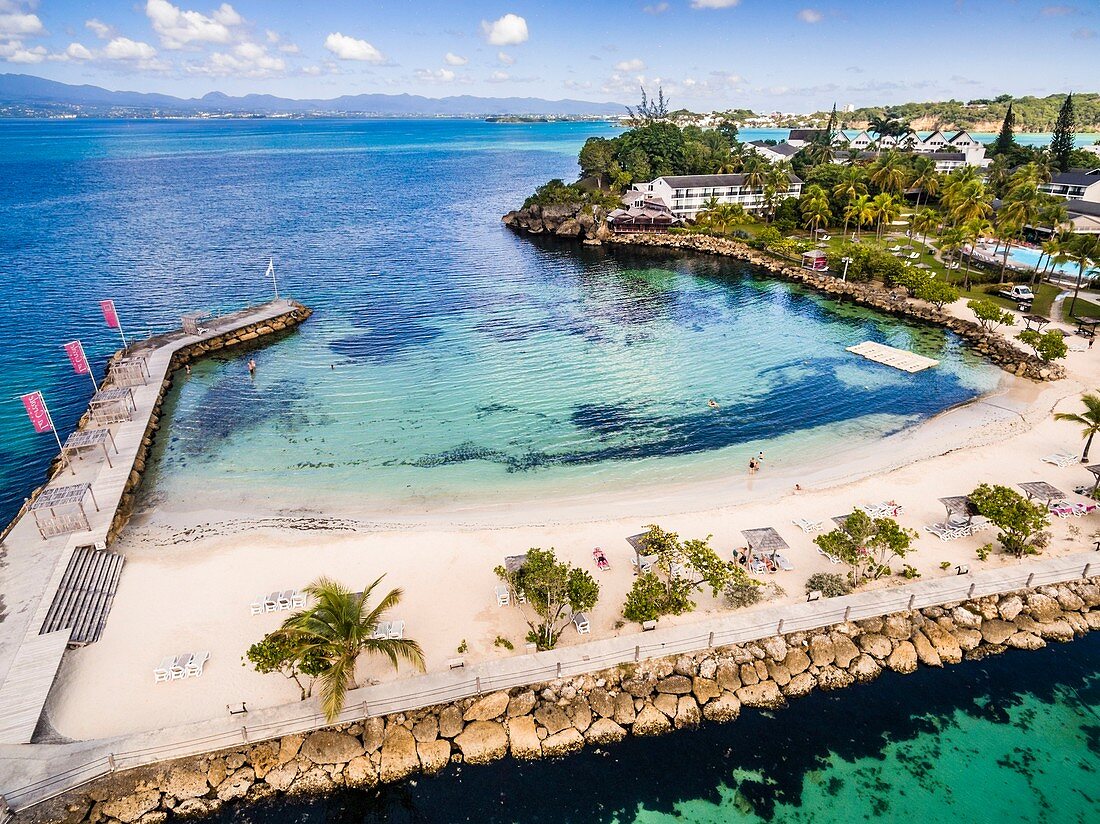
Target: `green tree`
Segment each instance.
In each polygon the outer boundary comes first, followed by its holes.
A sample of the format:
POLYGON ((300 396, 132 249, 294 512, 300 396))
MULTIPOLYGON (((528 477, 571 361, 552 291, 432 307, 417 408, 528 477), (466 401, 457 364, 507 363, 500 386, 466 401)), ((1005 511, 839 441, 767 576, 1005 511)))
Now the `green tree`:
POLYGON ((912 171, 912 178, 909 182, 910 186, 919 188, 916 207, 920 208, 922 196, 927 201, 929 197, 936 195, 939 189, 940 181, 940 176, 932 159, 926 156, 919 156, 913 160, 912 171))
POLYGON ((935 230, 938 226, 940 221, 940 215, 933 209, 926 207, 916 212, 911 219, 911 230, 914 235, 918 234, 922 236, 922 246, 921 255, 922 259, 927 246, 927 242, 928 234, 935 230))
POLYGON ((363 653, 383 655, 397 669, 400 659, 423 669, 423 655, 418 643, 410 639, 374 638, 378 625, 386 614, 401 602, 402 589, 391 589, 373 609, 368 605, 372 592, 382 580, 382 575, 360 593, 353 593, 335 581, 322 577, 304 589, 313 605, 288 617, 278 632, 297 647, 297 660, 319 660, 324 662, 318 676, 321 688, 321 706, 328 720, 333 721, 341 711, 348 688, 354 687, 355 661, 363 653))
POLYGON ((615 160, 614 147, 610 140, 600 137, 589 137, 579 152, 578 161, 583 175, 594 177, 601 189, 604 182, 610 180, 611 167, 615 160))
POLYGON ((916 296, 935 305, 937 309, 942 309, 945 304, 959 300, 960 294, 957 288, 935 278, 929 278, 916 290, 916 296))
POLYGON ((1100 396, 1086 392, 1081 399, 1085 407, 1084 412, 1076 413, 1059 412, 1054 415, 1054 420, 1072 423, 1079 426, 1082 431, 1082 436, 1086 439, 1081 459, 1081 463, 1087 463, 1090 450, 1094 436, 1100 432, 1100 396))
POLYGON ((832 216, 828 199, 824 190, 819 186, 815 185, 808 188, 803 195, 799 207, 805 226, 813 231, 815 236, 820 229, 827 225, 832 216))
POLYGON ((647 555, 655 555, 651 570, 637 577, 624 605, 623 614, 628 620, 642 622, 667 614, 677 615, 692 610, 695 606, 690 594, 706 585, 716 597, 738 576, 738 568, 731 562, 723 561, 709 545, 710 538, 682 540, 676 533, 667 532, 656 525, 650 525, 641 541, 647 555))
POLYGON ((305 649, 296 640, 278 630, 267 635, 260 641, 251 645, 247 651, 245 657, 261 675, 277 672, 294 681, 299 688, 302 701, 312 694, 313 680, 324 672, 327 667, 327 662, 319 653, 316 647, 305 649), (301 679, 302 675, 310 680, 304 684, 301 679))
POLYGON ((1045 362, 1050 362, 1056 359, 1064 358, 1069 350, 1060 331, 1051 330, 1041 333, 1035 330, 1025 330, 1016 335, 1017 339, 1032 349, 1036 356, 1045 362))
POLYGON ((1050 146, 1050 154, 1053 164, 1062 172, 1069 171, 1071 154, 1074 148, 1076 128, 1076 120, 1074 110, 1073 95, 1068 93, 1061 107, 1055 123, 1050 146))
POLYGON ((999 134, 994 145, 997 154, 1002 155, 1007 154, 1012 151, 1015 146, 1014 134, 1015 124, 1015 116, 1013 112, 1013 104, 1009 103, 999 134))
POLYGON ((967 496, 981 515, 989 519, 1000 531, 998 539, 1006 551, 1018 557, 1028 554, 1037 554, 1048 542, 1049 536, 1044 530, 1049 521, 1046 509, 1029 501, 1024 496, 1005 486, 982 484, 967 496))
POLYGON ((663 88, 659 86, 657 100, 650 100, 644 87, 641 87, 641 103, 635 107, 626 106, 629 117, 636 124, 647 125, 665 120, 669 117, 668 104, 663 94, 663 88))
POLYGON ((899 194, 904 191, 908 177, 907 171, 902 163, 900 154, 892 149, 881 153, 870 169, 870 179, 883 193, 899 194))
POLYGON ((984 330, 988 332, 994 331, 1002 325, 1014 325, 1015 317, 1011 312, 1004 310, 994 301, 988 299, 968 300, 967 307, 973 311, 977 320, 984 330))
POLYGON ((874 213, 877 225, 876 236, 881 237, 884 227, 900 217, 901 211, 901 203, 897 198, 886 192, 882 192, 874 197, 871 202, 871 207, 874 213))
POLYGON ((894 558, 904 558, 911 550, 912 541, 917 537, 915 532, 900 526, 893 518, 872 518, 858 508, 847 517, 842 527, 816 537, 814 541, 821 549, 851 566, 851 576, 854 581, 865 579, 877 579, 890 573, 889 561, 894 558))
POLYGON ((528 639, 540 649, 553 649, 561 632, 575 613, 588 611, 594 607, 599 598, 599 586, 587 571, 558 560, 553 549, 532 548, 527 552, 525 562, 513 573, 500 565, 493 572, 516 593, 525 597, 526 603, 525 617, 530 630, 528 639))

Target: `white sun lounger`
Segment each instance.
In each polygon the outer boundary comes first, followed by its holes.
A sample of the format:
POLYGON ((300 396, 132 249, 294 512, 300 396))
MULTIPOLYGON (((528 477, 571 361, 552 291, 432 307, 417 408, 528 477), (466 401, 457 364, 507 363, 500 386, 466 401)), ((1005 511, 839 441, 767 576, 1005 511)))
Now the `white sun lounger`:
POLYGON ((819 554, 826 558, 830 563, 835 564, 840 564, 840 559, 830 553, 826 552, 823 548, 818 547, 819 554))
POLYGON ((799 527, 804 533, 811 533, 822 529, 822 522, 818 521, 811 521, 807 519, 800 518, 792 520, 792 523, 799 527))
POLYGON ((1069 453, 1053 453, 1053 454, 1042 457, 1042 461, 1058 467, 1065 467, 1076 464, 1079 460, 1078 455, 1069 453))
POLYGON ((254 615, 263 614, 265 611, 265 597, 261 595, 255 598, 249 605, 250 615, 254 615))
POLYGON ((292 591, 291 598, 292 604, 292 608, 299 609, 304 609, 306 604, 306 596, 304 592, 296 591, 292 591))
POLYGON ((162 661, 158 667, 153 670, 155 684, 156 683, 171 681, 171 670, 176 660, 175 656, 167 656, 162 661))
POLYGON ((495 588, 495 590, 498 606, 504 606, 510 604, 510 593, 508 587, 501 585, 495 588))
POLYGON ((402 639, 404 634, 405 624, 404 620, 396 620, 389 623, 389 628, 386 637, 389 639, 402 639))
POLYGON ((265 612, 273 612, 278 611, 279 607, 278 603, 278 599, 281 593, 276 591, 269 594, 265 599, 264 605, 265 607, 265 612))
POLYGON ((295 591, 291 590, 288 590, 277 594, 276 601, 278 609, 282 611, 289 611, 292 607, 292 597, 295 591))
POLYGON ((391 630, 391 622, 381 621, 376 626, 372 638, 378 640, 388 638, 391 630))
POLYGON ((171 680, 179 680, 185 678, 187 674, 187 669, 194 657, 193 653, 184 653, 177 656, 170 668, 171 680))
POLYGON ((589 634, 590 630, 590 623, 586 613, 575 613, 572 619, 573 624, 575 625, 579 634, 589 634))
POLYGON ((201 677, 205 663, 210 659, 210 652, 203 652, 194 655, 185 670, 185 676, 201 677))
POLYGON ((775 553, 773 557, 777 566, 778 566, 780 570, 786 571, 790 571, 794 570, 794 567, 788 559, 783 555, 779 553, 775 553))

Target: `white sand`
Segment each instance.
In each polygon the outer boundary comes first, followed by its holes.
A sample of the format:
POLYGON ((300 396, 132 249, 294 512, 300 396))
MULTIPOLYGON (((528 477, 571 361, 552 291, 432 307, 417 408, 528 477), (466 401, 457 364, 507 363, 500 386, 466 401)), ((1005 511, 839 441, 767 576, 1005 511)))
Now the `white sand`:
MULTIPOLYGON (((501 635, 522 651, 526 628, 519 608, 495 606, 493 566, 533 546, 554 547, 562 557, 592 570, 601 585, 601 599, 592 615, 592 638, 638 631, 635 624, 616 629, 623 601, 632 581, 629 547, 623 538, 655 522, 686 537, 713 535, 712 545, 725 557, 744 543, 739 530, 775 525, 790 545, 795 571, 768 577, 785 588, 788 600, 801 600, 807 575, 820 570, 844 571, 821 558, 811 540, 790 522, 795 517, 826 521, 859 505, 892 499, 906 507, 900 523, 921 531, 917 552, 907 559, 928 579, 954 573, 940 570, 941 560, 981 568, 974 549, 995 538, 995 531, 945 544, 922 530, 925 525, 945 518, 938 497, 966 493, 983 481, 1010 484, 1045 479, 1067 492, 1093 478, 1079 466, 1058 469, 1039 460, 1048 453, 1079 450, 1081 437, 1073 426, 1051 420, 1052 409, 1075 409, 1080 392, 1100 382, 1100 354, 1070 353, 1068 379, 1044 387, 1007 377, 1000 391, 873 445, 841 453, 816 466, 766 466, 752 479, 740 471, 707 484, 641 491, 599 489, 583 498, 387 516, 384 512, 341 513, 332 530, 315 528, 327 517, 260 519, 229 511, 158 511, 133 523, 115 547, 128 558, 109 620, 100 642, 67 654, 46 711, 58 733, 75 739, 104 736, 223 716, 227 704, 245 701, 251 709, 296 701, 297 687, 279 675, 260 676, 241 663, 246 647, 276 627, 285 613, 249 616, 248 603, 259 594, 301 586, 324 574, 358 590, 385 573, 381 588, 402 587, 406 596, 392 616, 406 621, 406 634, 423 644, 428 670, 443 668, 465 639, 469 664, 510 653, 493 643, 501 635), (166 654, 208 650, 212 655, 202 678, 154 685, 151 671, 166 654), (602 546, 614 569, 597 573, 590 552, 602 546)), ((1053 520, 1050 555, 1080 551, 1100 524, 1100 514, 1083 519, 1053 520)), ((384 660, 360 661, 359 680, 399 678, 384 660)), ((661 621, 682 624, 725 609, 707 595, 693 614, 661 621)), ((563 645, 583 642, 571 627, 563 634, 563 645)), ((1014 562, 996 552, 985 566, 1014 562)), ((875 586, 896 586, 905 581, 896 577, 875 586)))

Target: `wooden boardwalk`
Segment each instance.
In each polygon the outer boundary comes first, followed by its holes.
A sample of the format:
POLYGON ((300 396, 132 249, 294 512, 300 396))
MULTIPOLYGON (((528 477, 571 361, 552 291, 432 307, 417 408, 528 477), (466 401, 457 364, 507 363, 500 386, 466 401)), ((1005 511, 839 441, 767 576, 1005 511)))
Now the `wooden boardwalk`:
POLYGON ((42 539, 32 514, 24 510, 14 523, 0 546, 0 593, 5 611, 0 621, 0 743, 28 743, 55 677, 68 640, 69 630, 40 635, 74 553, 80 548, 105 544, 175 352, 190 345, 284 315, 298 305, 281 299, 207 321, 201 335, 185 335, 181 330, 133 344, 130 349, 146 357, 150 376, 145 384, 131 387, 136 408, 131 420, 110 424, 117 454, 111 453, 109 466, 103 455, 88 454, 83 460, 75 459, 49 482, 47 489, 89 483, 97 505, 86 504, 89 529, 42 539), (64 633, 65 643, 57 641, 64 633))
POLYGON ((905 372, 914 373, 939 365, 939 361, 905 350, 870 341, 867 341, 854 346, 847 347, 846 350, 878 363, 892 367, 905 372))

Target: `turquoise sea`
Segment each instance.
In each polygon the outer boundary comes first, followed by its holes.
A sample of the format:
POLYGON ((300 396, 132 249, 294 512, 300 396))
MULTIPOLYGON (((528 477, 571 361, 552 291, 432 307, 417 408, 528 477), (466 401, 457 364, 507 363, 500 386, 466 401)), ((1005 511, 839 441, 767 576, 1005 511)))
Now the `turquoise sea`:
POLYGON ((498 220, 548 177, 575 178, 575 152, 589 135, 615 133, 605 124, 493 124, 471 121, 319 121, 5 121, 0 124, 0 285, 7 301, 11 345, 0 350, 1 512, 9 515, 38 479, 55 446, 26 425, 17 395, 42 388, 64 436, 92 392, 88 379, 70 374, 60 344, 78 336, 100 366, 120 341, 99 317, 97 300, 112 297, 131 337, 175 326, 182 311, 234 308, 272 295, 263 271, 273 256, 281 290, 318 310, 300 333, 253 353, 260 368, 249 381, 246 352, 202 362, 169 396, 170 421, 144 493, 162 504, 385 509, 546 496, 707 479, 741 470, 749 455, 766 448, 772 468, 817 460, 871 441, 994 388, 1000 375, 946 334, 826 300, 735 263, 660 255, 621 254, 517 237, 498 220), (910 377, 844 352, 864 339, 887 342, 941 359, 942 367, 910 377))
POLYGON ((1017 651, 940 670, 923 668, 909 677, 886 673, 873 683, 830 693, 814 693, 775 713, 745 710, 737 721, 653 739, 628 739, 605 750, 592 750, 560 760, 525 764, 507 760, 481 767, 452 766, 438 776, 420 777, 374 791, 349 791, 314 800, 274 798, 250 807, 229 805, 216 819, 224 824, 292 822, 391 824, 419 822, 477 822, 487 824, 805 824, 825 822, 958 822, 962 824, 1092 824, 1100 819, 1100 681, 1095 664, 1100 652, 1100 632, 1085 638, 1033 652, 1017 651))

